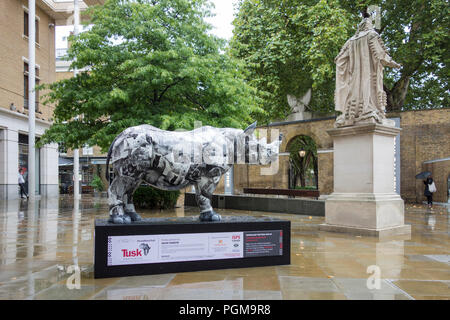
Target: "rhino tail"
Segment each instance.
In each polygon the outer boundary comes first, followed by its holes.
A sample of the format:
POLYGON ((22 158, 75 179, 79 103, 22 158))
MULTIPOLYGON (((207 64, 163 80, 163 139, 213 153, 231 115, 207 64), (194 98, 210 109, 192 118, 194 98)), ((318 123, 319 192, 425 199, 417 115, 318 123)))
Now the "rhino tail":
POLYGON ((114 145, 120 135, 118 135, 113 141, 110 146, 109 150, 108 151, 106 162, 106 164, 105 177, 109 184, 111 183, 110 179, 109 170, 109 163, 111 156, 114 145))

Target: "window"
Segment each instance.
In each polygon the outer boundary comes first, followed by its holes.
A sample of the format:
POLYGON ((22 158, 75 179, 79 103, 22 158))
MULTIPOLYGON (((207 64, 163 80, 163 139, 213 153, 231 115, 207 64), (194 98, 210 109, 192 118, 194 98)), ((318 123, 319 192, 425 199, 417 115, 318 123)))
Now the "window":
POLYGON ((93 176, 93 168, 92 166, 84 165, 82 167, 82 185, 88 185, 92 182, 93 176))
MULTIPOLYGON (((29 72, 28 63, 24 61, 24 108, 27 109, 29 108, 29 93, 28 89, 29 83, 29 72)), ((35 90, 35 111, 38 112, 39 110, 39 90, 35 90)), ((40 82, 39 73, 39 68, 35 67, 35 85, 38 86, 40 82)))
MULTIPOLYGON (((24 11, 24 35, 28 37, 29 37, 29 25, 28 20, 29 18, 28 11, 24 11)), ((38 43, 39 43, 39 20, 40 19, 36 18, 35 23, 35 42, 38 43)))
POLYGON ((36 18, 35 23, 35 42, 37 43, 41 42, 39 40, 39 22, 36 18))
POLYGON ((29 35, 28 21, 29 17, 28 12, 24 12, 24 35, 28 37, 29 35))

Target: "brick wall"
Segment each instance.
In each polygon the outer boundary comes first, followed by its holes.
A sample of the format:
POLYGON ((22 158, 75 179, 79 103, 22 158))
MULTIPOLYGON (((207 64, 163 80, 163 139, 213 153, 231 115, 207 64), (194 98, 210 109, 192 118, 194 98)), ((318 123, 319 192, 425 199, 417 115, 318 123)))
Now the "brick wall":
POLYGON ((318 185, 320 194, 323 195, 332 194, 334 186, 333 165, 333 152, 329 152, 329 150, 325 150, 323 153, 319 151, 318 156, 318 185))
MULTIPOLYGON (((423 171, 428 171, 432 172, 432 177, 435 183, 437 191, 433 195, 433 201, 436 202, 444 202, 444 203, 448 202, 450 189, 450 159, 445 161, 440 161, 426 164, 422 165, 423 171)), ((419 194, 418 199, 424 198, 422 196, 423 192, 419 194)), ((424 186, 422 183, 422 192, 424 190, 424 186)))
POLYGON ((71 72, 65 71, 63 72, 56 72, 56 81, 59 81, 60 80, 72 78, 74 76, 73 71, 71 72))
MULTIPOLYGON (((425 166, 424 162, 437 159, 441 159, 450 157, 450 109, 440 109, 438 110, 410 111, 406 112, 389 114, 390 117, 400 117, 402 130, 401 135, 401 195, 406 201, 413 202, 420 202, 424 200, 423 191, 423 184, 421 180, 416 180, 415 175, 426 169, 432 171, 434 179, 438 181, 445 181, 450 173, 448 162, 433 166, 425 166)), ((435 196, 435 201, 443 202, 447 202, 445 193, 446 187, 440 182, 439 191, 435 196)))
MULTIPOLYGON (((447 202, 447 179, 450 174, 450 161, 442 161, 427 165, 423 162, 438 159, 450 158, 450 109, 433 110, 409 111, 398 113, 390 113, 386 116, 390 118, 400 117, 401 121, 401 136, 400 140, 401 158, 401 195, 404 200, 411 202, 420 202, 424 200, 423 191, 423 184, 421 180, 416 180, 415 175, 425 170, 432 171, 438 191, 433 199, 438 202, 447 202)), ((319 190, 321 195, 333 193, 333 163, 332 140, 326 131, 333 128, 334 119, 307 121, 300 121, 275 125, 261 128, 270 131, 270 129, 279 129, 284 136, 280 152, 286 152, 287 143, 297 135, 307 135, 314 139, 318 147, 319 190)), ((271 176, 262 176, 259 171, 261 167, 243 164, 235 165, 234 180, 235 193, 241 193, 243 188, 247 187, 272 188, 288 188, 288 156, 283 154, 280 158, 280 164, 278 174, 271 176)))
MULTIPOLYGON (((107 152, 105 153, 102 152, 100 147, 96 145, 92 147, 93 149, 93 154, 91 155, 84 155, 83 152, 83 148, 80 148, 79 151, 79 156, 82 157, 88 156, 91 157, 105 157, 107 156, 107 152)), ((73 157, 73 151, 72 149, 68 149, 66 155, 66 157, 73 157)))

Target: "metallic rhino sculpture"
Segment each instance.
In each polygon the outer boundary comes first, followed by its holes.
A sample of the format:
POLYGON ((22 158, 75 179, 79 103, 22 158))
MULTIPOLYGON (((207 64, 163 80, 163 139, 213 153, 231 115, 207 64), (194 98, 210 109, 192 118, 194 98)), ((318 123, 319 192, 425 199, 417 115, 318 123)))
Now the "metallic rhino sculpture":
POLYGON ((186 132, 176 131, 165 131, 149 125, 142 125, 128 128, 118 135, 110 146, 107 158, 107 169, 111 160, 114 176, 108 190, 108 200, 110 211, 110 222, 117 224, 130 223, 134 221, 140 221, 141 217, 136 213, 133 203, 133 194, 140 184, 144 182, 159 189, 172 191, 182 189, 192 185, 196 188, 196 200, 201 212, 199 217, 201 221, 218 221, 222 219, 213 209, 211 205, 211 197, 219 182, 222 175, 230 169, 233 163, 245 163, 265 165, 277 160, 279 147, 282 137, 270 144, 266 143, 265 139, 257 140, 253 133, 256 126, 256 121, 245 130, 229 128, 217 128, 206 126, 186 132))

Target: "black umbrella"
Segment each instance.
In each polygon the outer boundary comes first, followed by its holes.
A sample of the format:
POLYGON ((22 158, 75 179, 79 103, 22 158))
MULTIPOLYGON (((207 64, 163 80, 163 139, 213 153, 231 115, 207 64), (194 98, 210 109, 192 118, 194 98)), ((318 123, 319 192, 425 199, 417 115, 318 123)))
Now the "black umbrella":
POLYGON ((427 171, 423 171, 425 172, 422 172, 416 175, 415 178, 418 179, 425 179, 430 176, 431 176, 431 172, 427 171))

